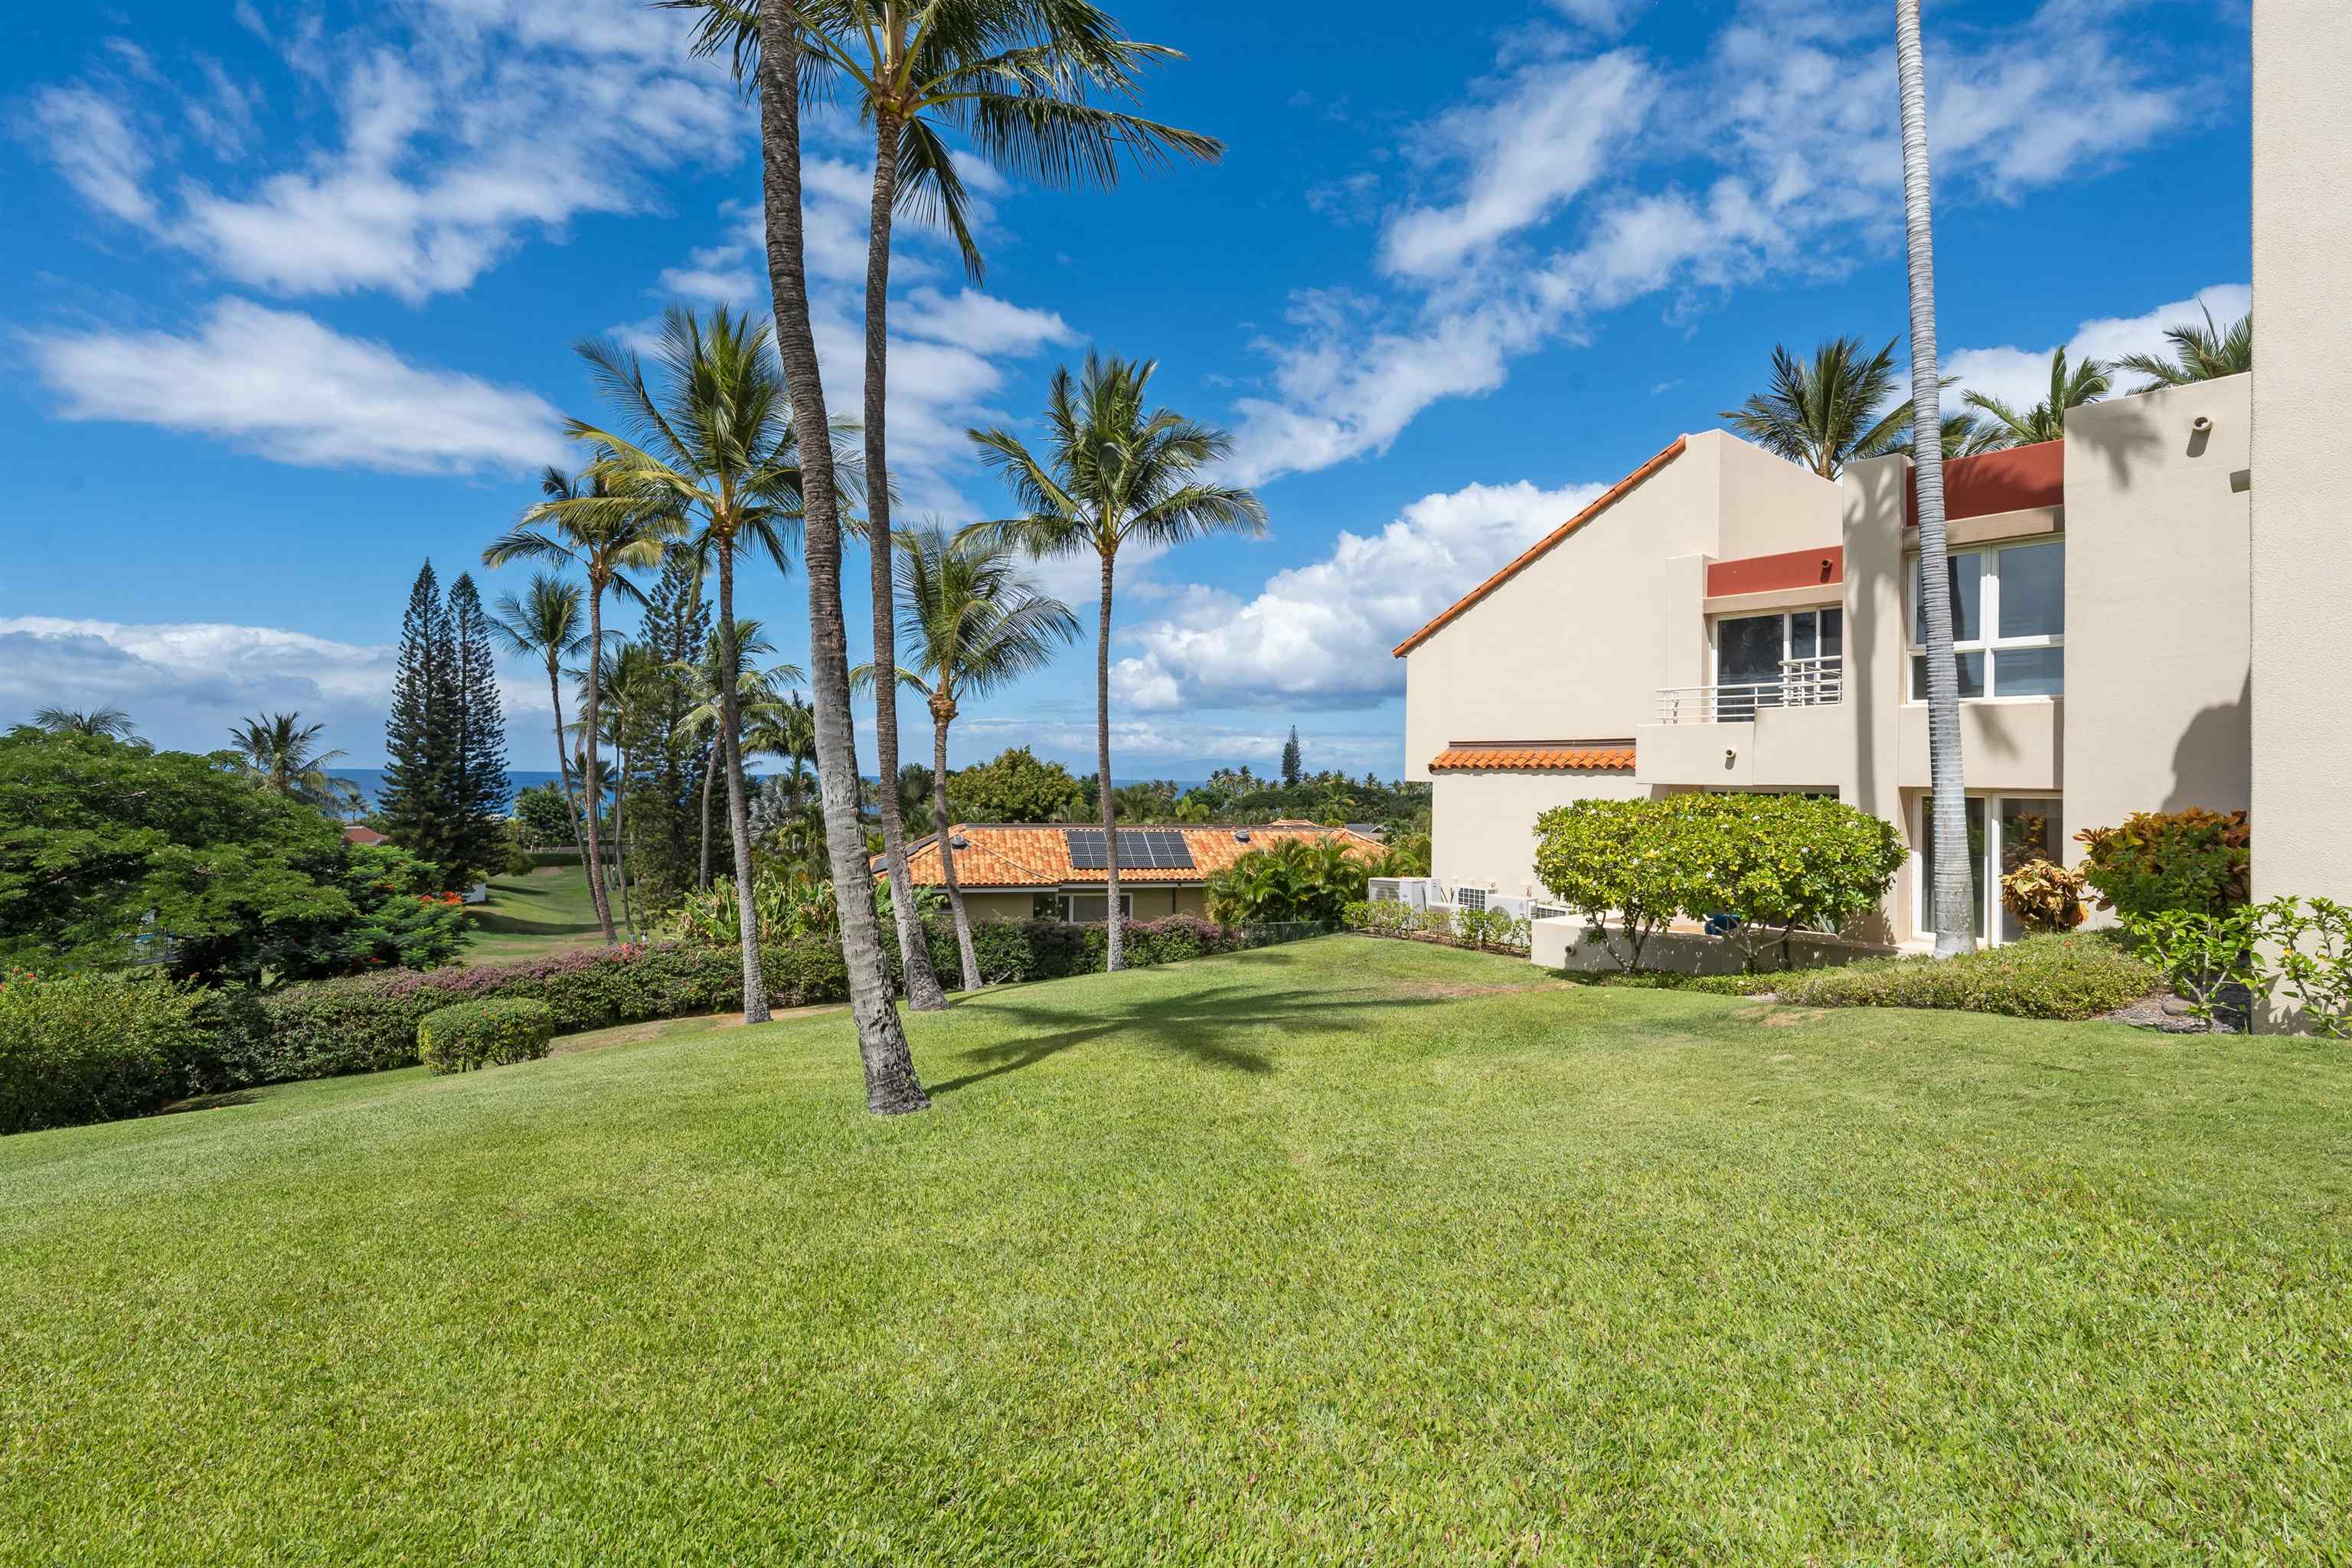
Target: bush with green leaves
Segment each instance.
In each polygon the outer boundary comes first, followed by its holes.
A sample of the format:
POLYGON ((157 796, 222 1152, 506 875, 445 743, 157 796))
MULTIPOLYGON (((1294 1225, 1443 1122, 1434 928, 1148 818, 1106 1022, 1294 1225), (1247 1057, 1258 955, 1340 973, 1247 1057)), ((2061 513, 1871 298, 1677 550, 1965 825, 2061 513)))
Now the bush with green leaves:
POLYGON ((519 998, 499 998, 456 1005, 427 1014, 417 1025, 417 1057, 435 1075, 448 1074, 542 1058, 549 1054, 555 1027, 554 1012, 544 1003, 519 998))
POLYGON ((1969 1011, 2041 1019, 2088 1019, 2126 1005, 2153 991, 2161 975, 2155 965, 2134 954, 2113 932, 2042 935, 1943 960, 1922 956, 1863 960, 1848 965, 1772 976, 1772 993, 1782 1001, 1804 1005, 1910 1007, 1969 1011))
POLYGON ((1213 919, 1227 924, 1260 924, 1312 921, 1337 926, 1348 903, 1362 899, 1367 889, 1368 868, 1338 837, 1292 837, 1244 854, 1212 876, 1207 886, 1208 907, 1213 919))
POLYGON ((2086 847, 2082 870, 2087 884, 2099 895, 2100 908, 2116 911, 2123 920, 2175 910, 2218 914, 2250 901, 2250 826, 2247 813, 2189 808, 2177 813, 2135 813, 2117 827, 2083 829, 2075 837, 2086 847))
POLYGON ((2260 906, 2259 929, 2271 954, 2270 970, 2275 990, 2295 1007, 2301 1026, 2328 1039, 2352 1038, 2352 907, 2321 896, 2304 900, 2286 896, 2260 906))
POLYGON ((1691 902, 1693 890, 1678 841, 1682 819, 1674 812, 1672 797, 1622 800, 1587 799, 1545 812, 1538 819, 1535 866, 1539 880, 1558 898, 1587 919, 1588 934, 1598 935, 1622 971, 1639 970, 1646 942, 1691 902))
POLYGON ((2144 959, 2157 967, 2164 981, 2188 1007, 2189 1016, 2213 1029, 2234 995, 2252 996, 2263 985, 2263 958, 2260 949, 2263 910, 2242 905, 2217 911, 2200 910, 2160 910, 2136 914, 2125 926, 2144 959))
MULTIPOLYGON (((2306 900, 2289 896, 2219 911, 2166 910, 2137 916, 2127 926, 2145 957, 2161 968, 2168 983, 2209 1029, 2256 998, 2274 996, 2293 1008, 2298 1026, 2330 1039, 2352 1038, 2352 907, 2324 897, 2306 900)), ((2229 1016, 2229 1022, 2244 1025, 2252 1020, 2229 1016)))
POLYGON ((2088 916, 2082 899, 2086 883, 2081 872, 2046 859, 2034 858, 2008 871, 2001 879, 2002 901, 2028 933, 2063 932, 2079 927, 2088 916))
POLYGON ((552 782, 525 788, 516 796, 512 819, 517 833, 526 849, 573 847, 579 833, 579 821, 563 789, 552 782))
POLYGON ((0 970, 0 1134, 149 1114, 181 1095, 186 1061, 205 1048, 203 1033, 194 1017, 202 994, 155 974, 89 972, 43 977, 25 970, 0 970))
POLYGON ((1700 921, 1727 915, 1733 921, 1727 936, 1742 951, 1744 970, 1754 973, 1764 952, 1778 946, 1781 969, 1792 968, 1790 940, 1797 931, 1834 932, 1876 910, 1908 853, 1893 824, 1841 802, 1807 795, 1690 793, 1667 797, 1656 805, 1678 865, 1683 917, 1700 921))

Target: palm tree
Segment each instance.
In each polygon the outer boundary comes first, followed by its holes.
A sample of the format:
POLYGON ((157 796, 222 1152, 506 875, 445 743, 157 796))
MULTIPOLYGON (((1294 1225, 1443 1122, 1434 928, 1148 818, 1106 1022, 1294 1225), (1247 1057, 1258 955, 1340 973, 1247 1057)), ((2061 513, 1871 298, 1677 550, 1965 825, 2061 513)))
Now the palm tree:
MULTIPOLYGON (((484 564, 496 568, 512 561, 527 560, 579 566, 586 579, 588 613, 588 661, 582 723, 590 738, 600 732, 604 637, 600 609, 607 590, 642 605, 646 597, 626 574, 659 565, 666 543, 677 535, 677 521, 662 505, 612 490, 593 467, 577 479, 551 466, 542 476, 543 500, 528 509, 517 527, 483 551, 484 564)), ((607 946, 618 944, 602 861, 600 816, 602 797, 597 748, 593 741, 583 749, 583 792, 588 809, 586 854, 592 900, 607 946)))
POLYGON ((2187 323, 2166 329, 2165 336, 2171 346, 2172 359, 2144 353, 2126 356, 2116 368, 2149 377, 2147 383, 2131 390, 2136 394, 2165 386, 2179 386, 2251 371, 2252 356, 2252 311, 2248 311, 2225 331, 2217 326, 2209 307, 2200 305, 2205 325, 2187 323))
POLYGON ((1898 386, 1893 358, 1893 341, 1867 359, 1862 338, 1843 336, 1820 344, 1810 365, 1779 344, 1774 347, 1769 390, 1750 395, 1739 408, 1720 413, 1734 429, 1758 445, 1826 479, 1835 479, 1847 462, 1885 455, 1905 446, 1914 414, 1911 405, 1893 402, 1898 386))
POLYGON ((1097 802, 1105 838, 1108 894, 1106 966, 1121 968, 1122 922, 1118 902, 1117 839, 1109 748, 1109 653, 1116 559, 1127 542, 1175 544, 1217 532, 1262 534, 1266 510, 1252 491, 1199 478, 1228 455, 1231 437, 1164 408, 1147 409, 1145 399, 1157 363, 1103 359, 1090 352, 1076 386, 1066 366, 1057 368, 1051 384, 1045 415, 1052 446, 1041 462, 1016 436, 1001 428, 968 432, 988 464, 1004 477, 1022 515, 976 526, 987 537, 1004 539, 1037 556, 1093 552, 1098 560, 1097 687, 1097 802))
POLYGON ((1056 648, 1076 636, 1078 625, 1068 606, 1039 592, 1019 571, 1013 542, 950 535, 934 525, 897 535, 896 592, 900 616, 900 682, 924 697, 933 718, 932 764, 925 772, 945 888, 959 945, 963 987, 968 994, 981 985, 972 937, 954 865, 950 809, 947 795, 949 731, 962 698, 981 698, 1048 665, 1056 648))
POLYGON ((614 857, 614 877, 622 902, 622 922, 633 942, 639 938, 626 869, 625 799, 629 789, 631 744, 635 736, 635 721, 648 706, 660 700, 656 686, 665 669, 652 650, 641 643, 624 641, 614 651, 604 689, 609 701, 602 731, 583 731, 583 742, 593 751, 600 744, 611 745, 614 759, 612 839, 614 857))
POLYGON ((2021 414, 2001 400, 1976 390, 1964 395, 1965 405, 1985 417, 1985 423, 1973 434, 1966 448, 1972 453, 2063 439, 2066 411, 2098 400, 2111 389, 2110 366, 2088 356, 2070 370, 2064 347, 2053 351, 2048 397, 2021 414))
POLYGON ((800 6, 737 0, 656 0, 658 5, 699 13, 695 52, 731 54, 735 75, 755 91, 760 107, 766 248, 780 356, 804 456, 803 487, 816 757, 824 813, 827 854, 837 894, 845 964, 870 1111, 898 1115, 929 1107, 888 989, 875 900, 846 892, 871 884, 856 811, 857 781, 840 576, 841 523, 835 467, 810 313, 805 268, 800 117, 805 23, 800 6))
MULTIPOLYGON (((700 841, 698 888, 709 887, 710 807, 713 784, 723 746, 716 742, 715 731, 725 720, 719 689, 725 655, 722 636, 714 628, 698 662, 673 664, 670 668, 688 679, 698 704, 680 720, 676 731, 682 739, 714 731, 714 744, 706 761, 700 790, 700 841)), ((763 670, 743 663, 736 680, 739 714, 746 731, 741 748, 749 754, 771 749, 767 737, 779 721, 784 700, 777 693, 778 684, 805 680, 805 674, 797 665, 781 664, 763 670)), ((758 619, 744 616, 735 623, 735 646, 739 661, 775 651, 758 619)))
POLYGON ((1965 777, 1958 719, 1957 668, 1953 647, 1948 557, 1943 488, 1939 372, 1935 329, 1932 226, 1924 72, 1917 0, 1896 0, 1896 42, 1906 203, 1912 361, 1912 425, 1928 690, 1931 809, 1934 827, 1933 920, 1937 957, 1957 955, 1973 950, 1972 878, 1967 846, 1965 777))
POLYGON ((250 718, 230 731, 232 742, 256 783, 280 795, 299 799, 330 812, 346 809, 357 802, 360 792, 347 781, 334 778, 326 772, 327 765, 345 756, 343 751, 317 751, 317 739, 325 727, 323 721, 302 725, 298 712, 281 712, 250 718))
MULTIPOLYGON (((865 314, 864 437, 874 648, 896 647, 890 507, 886 432, 888 288, 895 216, 902 204, 935 217, 954 234, 973 282, 984 268, 969 224, 966 194, 942 132, 954 132, 991 163, 1049 184, 1116 184, 1121 154, 1162 163, 1174 153, 1210 162, 1223 151, 1215 140, 1096 105, 1088 95, 1132 98, 1143 66, 1181 57, 1171 48, 1132 41, 1092 0, 820 0, 801 7, 809 32, 806 67, 821 93, 842 82, 876 136, 865 314)), ((907 864, 904 815, 893 791, 885 790, 877 805, 910 1005, 922 1011, 946 1005, 920 935, 907 864)), ((885 681, 876 689, 876 745, 880 777, 894 778, 900 768, 896 688, 885 681)))
POLYGON ((583 874, 590 881, 593 906, 595 873, 582 825, 582 805, 568 761, 561 689, 564 661, 578 655, 587 644, 584 596, 582 587, 553 574, 535 573, 523 596, 507 594, 497 602, 491 622, 492 633, 509 652, 542 659, 549 681, 560 778, 571 813, 583 874))
POLYGON ((662 383, 658 393, 648 386, 638 354, 612 340, 589 340, 577 347, 598 385, 622 416, 618 432, 572 419, 568 433, 600 452, 593 470, 614 492, 660 509, 683 533, 698 566, 717 566, 717 626, 720 640, 720 759, 727 779, 740 930, 746 1023, 764 1022, 770 1015, 759 947, 737 681, 740 668, 733 600, 737 551, 755 545, 783 573, 802 524, 801 470, 793 415, 767 327, 720 307, 706 325, 689 311, 674 307, 665 312, 656 359, 662 383))
POLYGON ((117 707, 108 706, 88 710, 76 710, 52 706, 37 710, 33 722, 37 727, 51 734, 81 736, 129 742, 136 736, 132 722, 127 712, 117 707))

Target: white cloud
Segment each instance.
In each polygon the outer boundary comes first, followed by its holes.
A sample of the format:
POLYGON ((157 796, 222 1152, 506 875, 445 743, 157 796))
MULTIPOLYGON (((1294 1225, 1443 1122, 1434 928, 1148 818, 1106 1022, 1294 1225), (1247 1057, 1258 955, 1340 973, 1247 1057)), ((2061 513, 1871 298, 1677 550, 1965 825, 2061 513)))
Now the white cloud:
POLYGON ((28 339, 33 360, 43 381, 61 398, 60 415, 69 419, 128 421, 219 437, 271 460, 310 467, 352 467, 405 473, 454 473, 489 469, 519 471, 565 458, 556 410, 530 391, 412 363, 383 344, 341 336, 309 316, 231 299, 217 302, 193 334, 100 331, 38 334, 28 339))
POLYGON ((152 166, 142 141, 132 131, 122 109, 87 86, 45 89, 32 99, 26 129, 75 191, 95 207, 126 222, 145 224, 153 218, 156 206, 142 184, 152 166))
POLYGON ((1402 690, 1402 667, 1391 657, 1392 647, 1507 562, 1589 504, 1605 487, 1591 484, 1548 491, 1524 480, 1506 485, 1477 484, 1418 499, 1376 534, 1341 533, 1324 560, 1276 573, 1251 600, 1199 584, 1181 592, 1174 612, 1133 633, 1142 656, 1122 659, 1114 670, 1114 691, 1121 704, 1140 711, 1168 711, 1198 705, 1360 707, 1382 701, 1402 690))
MULTIPOLYGON (((2203 323, 2205 310, 2210 310, 2217 326, 2225 329, 2251 307, 2252 289, 2244 284, 2221 284, 2201 289, 2191 299, 2166 304, 2136 317, 2098 319, 2082 322, 2065 343, 2070 367, 2090 356, 2112 363, 2130 354, 2168 354, 2164 331, 2175 325, 2203 323)), ((1943 355, 1941 370, 1959 381, 1942 394, 1947 413, 1962 408, 1962 398, 1971 390, 2000 399, 2021 413, 2047 399, 2053 352, 2058 345, 2032 350, 2006 345, 1997 347, 1966 348, 1943 355)), ((2141 378, 2128 372, 2115 375, 2115 394, 2127 393, 2141 384, 2141 378)))

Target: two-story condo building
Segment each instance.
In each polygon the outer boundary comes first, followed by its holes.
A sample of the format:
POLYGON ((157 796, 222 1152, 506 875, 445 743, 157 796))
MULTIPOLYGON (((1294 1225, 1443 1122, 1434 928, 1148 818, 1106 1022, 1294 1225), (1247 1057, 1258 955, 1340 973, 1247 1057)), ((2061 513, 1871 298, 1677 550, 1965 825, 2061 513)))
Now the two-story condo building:
MULTIPOLYGON (((1407 770, 1434 784, 1433 879, 1441 898, 1544 901, 1533 868, 1537 814, 1570 800, 1706 790, 1824 792, 1898 824, 1914 854, 1867 937, 1894 947, 1922 944, 1929 770, 1910 459, 1895 456, 1853 464, 1833 482, 1714 430, 1680 437, 1396 647, 1407 668, 1407 770)), ((1995 942, 2015 934, 1998 897, 2001 869, 2029 858, 2076 860, 2072 835, 2140 809, 2246 808, 2250 788, 2249 375, 2071 409, 2064 440, 1948 462, 1945 475, 1979 935, 1995 942)))

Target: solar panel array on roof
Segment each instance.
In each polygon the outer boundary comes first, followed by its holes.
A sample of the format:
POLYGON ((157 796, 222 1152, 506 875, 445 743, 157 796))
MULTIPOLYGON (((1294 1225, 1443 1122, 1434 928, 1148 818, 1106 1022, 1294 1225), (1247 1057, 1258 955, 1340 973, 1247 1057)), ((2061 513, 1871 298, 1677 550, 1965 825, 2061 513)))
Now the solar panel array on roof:
MULTIPOLYGON (((1118 846, 1119 862, 1123 868, 1150 869, 1168 868, 1194 868, 1195 863, 1181 831, 1155 829, 1118 830, 1118 846)), ((1077 869, 1104 869, 1107 866, 1105 834, 1099 829, 1065 829, 1066 843, 1071 865, 1077 869)))

